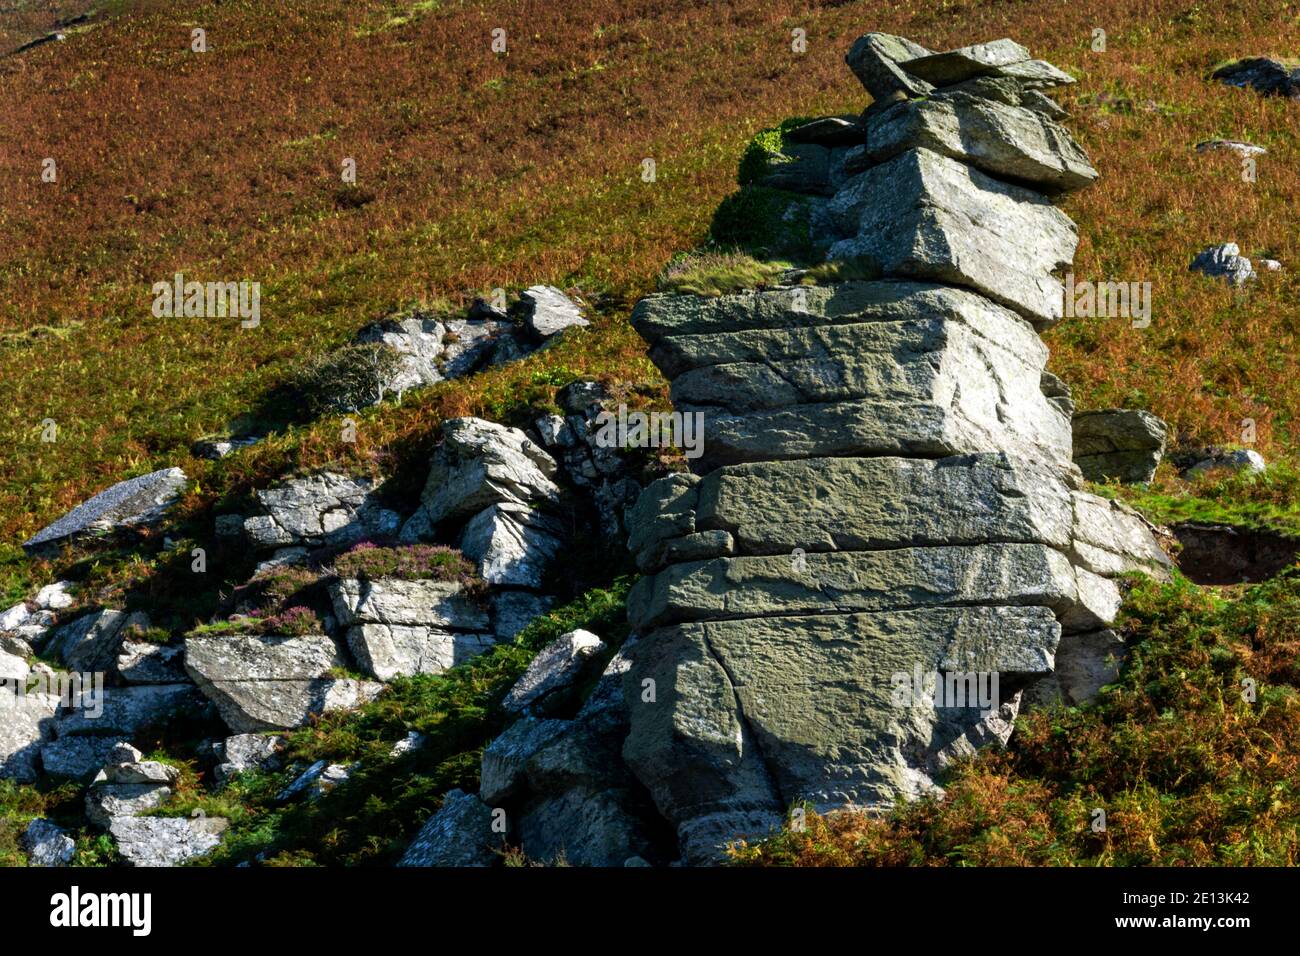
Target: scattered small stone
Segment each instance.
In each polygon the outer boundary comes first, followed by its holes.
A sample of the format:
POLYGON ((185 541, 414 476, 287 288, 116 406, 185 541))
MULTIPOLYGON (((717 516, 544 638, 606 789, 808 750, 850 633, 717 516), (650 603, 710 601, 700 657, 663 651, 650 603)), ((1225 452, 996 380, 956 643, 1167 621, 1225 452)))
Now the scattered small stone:
POLYGON ((71 862, 75 854, 75 843, 63 830, 51 821, 43 819, 35 819, 30 822, 21 839, 21 846, 28 856, 30 866, 49 867, 65 866, 71 862))
POLYGON ((1263 473, 1266 469, 1266 461, 1259 452, 1249 449, 1232 451, 1200 461, 1186 471, 1184 477, 1190 480, 1212 471, 1223 470, 1238 472, 1263 473))
POLYGON ((1256 273, 1250 260, 1240 255, 1240 249, 1236 243, 1225 243, 1209 247, 1197 254, 1189 267, 1189 271, 1198 271, 1215 278, 1223 278, 1232 286, 1240 286, 1251 280, 1256 278, 1256 273))
POLYGON ((1266 154, 1267 150, 1262 147, 1238 141, 1215 139, 1198 143, 1195 148, 1199 152, 1220 151, 1224 150, 1233 152, 1243 157, 1266 154))
POLYGON ((541 285, 531 287, 521 293, 520 306, 526 328, 539 341, 544 341, 573 326, 586 326, 590 324, 576 304, 560 290, 552 286, 541 285))

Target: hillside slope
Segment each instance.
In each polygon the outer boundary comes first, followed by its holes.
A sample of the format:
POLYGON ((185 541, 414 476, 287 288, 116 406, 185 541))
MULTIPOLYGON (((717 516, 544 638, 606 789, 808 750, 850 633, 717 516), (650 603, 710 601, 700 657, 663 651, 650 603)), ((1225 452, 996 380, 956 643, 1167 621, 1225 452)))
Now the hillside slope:
MULTIPOLYGON (((717 204, 736 188, 736 160, 751 135, 788 117, 858 111, 864 96, 843 66, 843 51, 865 28, 906 34, 936 49, 1009 34, 1079 78, 1060 98, 1102 179, 1062 203, 1081 229, 1075 275, 1153 284, 1152 325, 1073 317, 1046 333, 1053 370, 1072 386, 1079 407, 1139 406, 1166 419, 1183 445, 1240 445, 1246 419, 1271 466, 1265 474, 1187 482, 1165 464, 1150 489, 1097 489, 1129 498, 1158 522, 1194 516, 1297 532, 1293 424, 1300 400, 1294 377, 1297 154, 1295 104, 1208 82, 1211 65, 1242 55, 1290 50, 1300 27, 1264 4, 1235 3, 1209 14, 1180 2, 1113 3, 1099 11, 1031 3, 795 7, 763 3, 554 4, 491 3, 120 5, 98 14, 92 30, 0 60, 0 94, 15 107, 0 127, 0 165, 10 186, 0 213, 0 378, 9 386, 0 437, 15 453, 0 459, 0 596, 5 607, 59 577, 78 585, 76 612, 102 606, 148 609, 162 643, 218 626, 253 569, 252 555, 221 552, 201 587, 188 574, 188 546, 211 541, 214 514, 246 513, 255 489, 317 469, 390 477, 387 496, 417 496, 443 421, 467 414, 521 426, 554 409, 561 386, 596 378, 629 403, 667 407, 667 389, 627 317, 673 255, 702 244, 717 204), (558 284, 587 302, 594 322, 523 360, 412 392, 356 415, 356 441, 341 440, 341 417, 309 418, 284 388, 306 361, 348 341, 360 326, 416 301, 442 315, 500 287, 511 294, 538 281, 558 284), (56 558, 27 558, 18 542, 112 481, 177 464, 194 480, 164 532, 127 547, 78 547, 56 558), (154 317, 151 288, 180 272, 191 278, 262 283, 262 323, 154 317), (1197 250, 1228 239, 1285 267, 1241 292, 1186 270, 1197 250), (206 433, 269 429, 267 439, 216 463, 194 457, 190 445, 206 433), (1234 157, 1196 152, 1195 143, 1218 136, 1266 145, 1256 182, 1243 182, 1234 157), (208 52, 190 50, 192 29, 204 29, 208 52), (790 49, 793 30, 807 31, 806 53, 790 49), (490 49, 495 28, 505 29, 506 53, 490 49), (40 178, 47 156, 58 165, 55 183, 40 178), (356 184, 341 179, 344 160, 356 160, 356 184), (1090 49, 1096 27, 1107 31, 1105 51, 1090 49)), ((1295 862, 1294 743, 1284 739, 1266 762, 1260 740, 1278 740, 1294 705, 1292 578, 1251 592, 1205 593, 1182 581, 1139 597, 1130 629, 1158 642, 1110 703, 1085 715, 1034 717, 1017 752, 972 765, 941 808, 921 804, 878 832, 862 820, 736 853, 743 862, 1295 862), (1090 841, 1069 816, 1091 797, 1137 801, 1122 813, 1152 833, 1151 851, 1090 841), (1203 730, 1242 674, 1265 674, 1277 693, 1213 739, 1156 732, 1178 713, 1203 730), (995 812, 1034 838, 1014 854, 988 824, 991 792, 1027 797, 995 812), (1190 784, 1164 761, 1200 748, 1216 769, 1190 784), (1140 777, 1102 763, 1110 734, 1127 734, 1140 777), (1044 753, 1065 727, 1085 743, 1067 765, 1044 753), (1252 814, 1264 821, 1249 854, 1226 851, 1252 814), (1198 855, 1187 849, 1200 826, 1213 826, 1219 850, 1198 855), (1144 680, 1160 692, 1137 704, 1125 695, 1144 680), (1182 706, 1168 683, 1195 684, 1182 706)), ((288 751, 294 760, 360 761, 353 787, 319 803, 282 809, 275 796, 297 773, 252 774, 221 796, 207 793, 201 743, 179 734, 150 740, 159 758, 181 768, 172 815, 199 809, 231 819, 235 834, 210 862, 392 862, 448 787, 474 785, 482 746, 504 725, 497 698, 545 641, 580 625, 623 636, 624 564, 581 552, 565 585, 566 604, 511 644, 447 674, 401 680, 379 701, 296 733, 288 751), (390 746, 408 730, 437 741, 420 756, 395 756, 390 746)), ((6 816, 77 818, 81 792, 4 786, 6 816)), ((86 832, 77 842, 80 863, 117 862, 111 844, 86 832)), ((16 824, 0 832, 0 855, 15 854, 16 824)))

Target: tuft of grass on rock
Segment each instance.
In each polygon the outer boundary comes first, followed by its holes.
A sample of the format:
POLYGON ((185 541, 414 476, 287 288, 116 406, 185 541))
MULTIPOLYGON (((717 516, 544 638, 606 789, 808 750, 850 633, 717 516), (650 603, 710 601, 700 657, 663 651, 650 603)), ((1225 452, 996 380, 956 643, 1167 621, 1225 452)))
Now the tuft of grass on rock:
POLYGON ((777 261, 762 261, 742 252, 732 251, 700 251, 674 257, 660 276, 658 284, 660 291, 709 297, 716 297, 749 289, 761 288, 777 283, 783 273, 792 268, 789 263, 777 261))

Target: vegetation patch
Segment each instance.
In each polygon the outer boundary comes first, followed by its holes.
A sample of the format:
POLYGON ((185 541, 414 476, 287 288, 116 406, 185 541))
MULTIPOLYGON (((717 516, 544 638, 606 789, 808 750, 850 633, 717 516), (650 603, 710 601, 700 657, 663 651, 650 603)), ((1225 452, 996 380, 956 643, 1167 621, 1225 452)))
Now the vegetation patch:
POLYGON ((460 551, 443 545, 418 544, 388 547, 380 546, 370 542, 362 542, 336 558, 333 564, 334 571, 339 577, 375 580, 383 578, 396 578, 404 580, 433 580, 459 583, 472 591, 485 591, 486 586, 473 565, 460 551))
POLYGON ((729 251, 700 251, 675 256, 661 274, 658 284, 660 291, 713 297, 777 284, 783 275, 792 268, 787 262, 759 260, 742 252, 729 251))

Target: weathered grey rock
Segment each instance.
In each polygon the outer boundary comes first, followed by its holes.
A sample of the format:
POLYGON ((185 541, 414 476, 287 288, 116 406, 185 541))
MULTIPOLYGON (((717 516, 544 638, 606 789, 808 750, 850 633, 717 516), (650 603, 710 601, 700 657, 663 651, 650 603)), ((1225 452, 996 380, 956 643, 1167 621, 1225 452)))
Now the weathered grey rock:
POLYGON ((1294 99, 1300 97, 1300 65, 1293 61, 1285 61, 1267 57, 1252 57, 1238 60, 1220 66, 1211 74, 1212 78, 1229 85, 1244 88, 1250 88, 1261 94, 1283 96, 1294 99))
POLYGON ((554 460, 522 431, 475 418, 461 418, 447 421, 443 426, 443 440, 434 454, 430 472, 422 496, 422 520, 430 525, 465 520, 494 504, 507 503, 534 505, 558 500, 559 489, 552 480, 556 471, 554 460))
POLYGON ((1202 460, 1193 465, 1184 473, 1184 477, 1190 480, 1213 471, 1222 470, 1237 472, 1244 471, 1255 473, 1263 473, 1267 467, 1265 460, 1260 453, 1251 449, 1238 449, 1202 460))
POLYGON ((41 766, 47 776, 58 779, 68 779, 86 783, 90 782, 105 765, 116 747, 127 742, 126 736, 116 735, 106 737, 81 735, 64 737, 45 743, 41 748, 41 766))
POLYGON ((641 821, 627 809, 632 800, 628 791, 616 789, 597 791, 575 788, 532 801, 518 817, 518 835, 521 846, 529 859, 550 863, 561 861, 572 866, 609 867, 620 866, 630 857, 648 853, 650 844, 641 821))
POLYGON ((574 720, 551 734, 525 724, 503 739, 495 787, 523 809, 513 817, 527 855, 602 858, 654 858, 628 843, 640 816, 601 748, 623 736, 622 756, 670 824, 686 863, 716 862, 731 839, 764 837, 791 805, 877 808, 940 791, 936 775, 980 747, 1007 743, 1026 687, 1045 685, 1063 639, 1098 632, 1114 620, 1122 597, 1120 574, 1135 570, 1166 577, 1168 562, 1148 525, 1131 509, 1088 494, 1073 458, 1070 389, 1045 369, 1046 351, 1034 332, 1061 314, 1062 289, 1054 274, 1074 256, 1076 229, 1044 197, 1011 181, 1057 191, 1090 182, 1096 172, 1057 119, 1064 111, 1038 90, 1073 80, 1008 40, 936 55, 866 36, 850 58, 877 99, 862 117, 866 143, 830 147, 828 179, 838 188, 819 227, 840 238, 827 254, 889 279, 772 289, 722 297, 651 296, 634 308, 633 322, 671 383, 675 410, 703 415, 704 456, 691 462, 699 475, 675 475, 650 484, 626 513, 629 546, 645 576, 628 596, 629 622, 641 636, 616 657, 623 693, 611 694, 603 677, 574 720), (599 836, 551 822, 589 809, 599 836))
POLYGON ((834 550, 872 550, 904 546, 1004 543, 1042 543, 1064 550, 1070 545, 1070 492, 1054 472, 1038 463, 985 453, 934 460, 893 458, 832 458, 733 465, 713 471, 700 482, 696 526, 706 529, 725 529, 732 534, 740 554, 791 554, 796 547, 811 552, 834 550))
POLYGON ((1195 148, 1197 152, 1230 151, 1242 157, 1247 157, 1264 154, 1268 151, 1263 147, 1238 141, 1217 139, 1198 142, 1195 148))
POLYGON ((628 618, 634 629, 645 630, 691 620, 762 617, 783 614, 836 614, 949 604, 972 605, 1041 605, 1063 613, 1077 603, 1075 573, 1065 553, 1040 544, 987 544, 955 547, 936 547, 726 558, 674 564, 659 573, 641 578, 628 596, 628 618))
POLYGON ((743 835, 761 836, 780 827, 785 807, 755 744, 752 730, 739 710, 736 689, 730 676, 697 631, 671 630, 640 640, 633 654, 633 665, 623 677, 632 725, 621 752, 628 766, 649 790, 659 811, 676 826, 681 852, 690 863, 711 863, 719 859, 719 847, 743 835), (654 699, 646 701, 644 680, 653 680, 654 699))
POLYGON ((172 789, 165 784, 151 783, 105 783, 90 787, 85 798, 86 816, 89 821, 101 829, 108 830, 117 818, 140 816, 144 812, 158 808, 173 794, 172 789))
MULTIPOLYGON (((4 647, 0 647, 0 681, 9 682, 25 681, 31 670, 26 658, 30 656, 31 650, 28 646, 26 654, 17 654, 4 647)), ((11 640, 19 640, 17 637, 11 640)))
POLYGON ((491 648, 496 641, 493 635, 480 632, 455 632, 423 625, 360 624, 350 627, 347 632, 348 645, 362 670, 385 683, 399 676, 423 673, 438 673, 469 660, 491 648))
POLYGON ((174 785, 180 780, 180 771, 176 768, 158 761, 144 760, 141 752, 128 743, 119 743, 111 752, 104 766, 94 779, 93 784, 97 786, 104 784, 155 784, 174 785))
POLYGON ((518 795, 526 786, 526 769, 528 760, 544 746, 569 728, 570 722, 562 720, 547 720, 524 716, 488 745, 483 754, 479 794, 481 799, 491 805, 497 805, 518 795))
POLYGON ((403 867, 484 867, 494 865, 504 847, 503 835, 493 831, 493 811, 477 797, 459 790, 451 790, 444 796, 441 808, 426 822, 397 865, 403 867))
POLYGON ((1164 453, 1168 436, 1168 426, 1153 414, 1141 410, 1108 409, 1074 414, 1072 424, 1075 462, 1088 480, 1097 481, 1117 480, 1124 483, 1146 483, 1151 481, 1164 453))
POLYGON ((490 585, 516 587, 541 588, 547 568, 562 547, 563 525, 525 505, 513 503, 493 504, 473 517, 465 526, 460 543, 462 553, 475 563, 480 576, 490 585))
POLYGON ((67 581, 58 581, 45 586, 39 590, 35 598, 36 605, 43 609, 55 611, 64 609, 72 605, 74 598, 71 592, 72 584, 67 581))
POLYGON ((1224 243, 1208 247, 1196 255, 1189 267, 1189 271, 1197 271, 1214 278, 1222 278, 1232 286, 1240 286, 1253 279, 1257 278, 1257 274, 1250 260, 1240 255, 1240 251, 1237 243, 1224 243))
POLYGON ((232 436, 213 436, 199 439, 191 446, 191 452, 195 457, 210 460, 220 460, 243 448, 252 446, 260 441, 261 437, 249 436, 238 437, 232 436))
POLYGON ((257 491, 256 496, 264 514, 247 518, 244 523, 244 534, 255 548, 268 549, 299 545, 342 545, 367 537, 390 535, 396 532, 400 524, 399 516, 379 505, 372 495, 376 483, 369 479, 355 479, 328 471, 288 481, 272 488, 257 491))
POLYGON ((867 121, 867 157, 874 163, 884 162, 911 148, 922 147, 972 165, 990 175, 1057 192, 1077 190, 1096 180, 1097 172, 1067 129, 1037 111, 972 95, 951 94, 924 100, 902 102, 867 121))
POLYGON ((929 149, 911 149, 855 177, 830 200, 830 212, 841 229, 852 237, 836 243, 827 255, 830 260, 868 260, 889 275, 945 282, 972 288, 1044 327, 1060 319, 1063 310, 1062 285, 1051 273, 1070 264, 1078 241, 1075 225, 1040 194, 1001 181, 929 149))
POLYGON ((935 86, 945 86, 965 81, 979 76, 996 75, 1001 68, 1025 62, 1031 59, 1029 51, 1024 47, 1008 38, 977 44, 949 51, 909 58, 902 67, 906 72, 935 86))
POLYGON ((69 708, 60 714, 57 724, 59 738, 81 735, 113 735, 135 737, 143 730, 174 720, 201 716, 204 709, 204 698, 191 683, 164 685, 141 685, 125 687, 107 687, 103 689, 102 707, 96 707, 89 687, 84 687, 80 705, 69 708))
POLYGON ((114 818, 109 827, 109 833, 117 843, 120 854, 129 865, 137 867, 173 867, 205 855, 218 846, 229 822, 220 817, 187 818, 129 817, 114 818))
POLYGON ((844 147, 864 142, 866 130, 854 115, 821 117, 787 131, 785 137, 788 141, 812 144, 829 148, 844 147))
POLYGON ((562 635, 541 650, 502 701, 502 706, 508 711, 521 711, 531 705, 543 703, 546 696, 569 687, 584 670, 592 658, 604 649, 604 643, 596 634, 579 629, 562 635))
POLYGON ((1103 576, 1113 576, 1138 570, 1160 580, 1168 579, 1171 561, 1158 545, 1147 522, 1132 509, 1118 501, 1109 501, 1086 492, 1074 491, 1072 495, 1074 506, 1074 519, 1071 545, 1073 558, 1084 569, 1103 576))
POLYGON ((1076 82, 1072 76, 1046 61, 1031 59, 996 68, 991 75, 1014 79, 1027 89, 1043 89, 1072 84, 1076 82))
POLYGON ((345 626, 360 623, 421 624, 457 630, 487 631, 489 627, 488 613, 478 602, 467 595, 462 584, 431 579, 405 580, 394 578, 364 580, 343 578, 331 583, 330 590, 333 607, 339 623, 345 626))
POLYGON ((0 613, 0 631, 15 631, 32 617, 32 613, 25 602, 21 602, 0 613))
POLYGON ((495 591, 490 598, 492 609, 494 635, 498 641, 512 640, 525 628, 535 620, 549 611, 555 604, 554 598, 523 591, 495 591))
POLYGON ((277 795, 277 801, 284 802, 304 796, 311 800, 317 800, 348 780, 355 765, 333 764, 321 759, 313 764, 277 795))
POLYGON ((810 143, 786 143, 781 152, 763 154, 764 167, 753 182, 764 187, 814 195, 831 195, 834 191, 831 180, 831 154, 827 147, 810 143))
POLYGON ((543 341, 573 326, 586 326, 590 324, 583 316, 580 308, 560 290, 552 286, 540 285, 528 288, 520 295, 520 306, 526 327, 537 340, 543 341))
POLYGON ((881 33, 870 33, 859 37, 846 56, 846 62, 865 88, 876 101, 885 101, 900 96, 914 97, 928 94, 933 89, 930 84, 911 75, 900 68, 901 64, 930 55, 931 51, 905 38, 881 33))
MULTIPOLYGON (((734 462, 827 455, 915 454, 929 456, 1028 447, 1068 462, 1070 436, 1059 412, 1040 389, 1046 352, 1029 325, 1015 314, 973 295, 957 306, 963 320, 936 317, 901 321, 868 321, 817 328, 754 329, 725 333, 665 336, 656 343, 651 356, 673 380, 672 396, 679 411, 703 413, 703 469, 734 462)), ((918 312, 933 298, 922 294, 918 312)))
POLYGON ((348 628, 347 641, 359 665, 378 679, 388 681, 399 675, 439 672, 483 652, 493 644, 487 611, 465 595, 461 583, 430 580, 405 581, 396 579, 365 580, 341 579, 330 586, 338 623, 348 628))
POLYGON ((292 728, 304 725, 312 715, 354 707, 377 696, 383 685, 329 675, 345 663, 333 639, 322 635, 287 637, 237 635, 190 637, 186 640, 186 669, 204 695, 215 704, 222 718, 234 733, 249 733, 292 728))
POLYGON ((391 758, 395 758, 420 749, 428 742, 427 736, 415 731, 409 731, 405 738, 396 742, 388 753, 391 758))
POLYGON ((1101 688, 1116 681, 1127 652, 1124 640, 1115 631, 1104 629, 1088 632, 1064 635, 1058 647, 1054 672, 1027 690, 1028 702, 1036 706, 1048 706, 1059 703, 1069 706, 1079 706, 1095 701, 1101 688))
POLYGON ((426 316, 415 315, 405 318, 390 318, 368 325, 354 338, 357 343, 383 343, 392 348, 399 358, 392 375, 383 383, 384 390, 396 393, 472 373, 487 362, 499 338, 513 327, 502 317, 475 317, 440 321, 426 316))
POLYGON ((183 490, 186 480, 184 472, 178 468, 167 468, 121 482, 94 496, 44 528, 22 545, 29 554, 47 553, 77 538, 101 535, 128 528, 150 525, 158 521, 183 490))
POLYGON ((121 629, 127 618, 123 611, 108 609, 81 616, 58 630, 48 651, 62 659, 69 670, 88 673, 109 671, 115 666, 121 644, 121 629))
POLYGON ((167 684, 180 682, 187 679, 183 664, 183 648, 175 645, 162 645, 147 641, 122 640, 116 664, 117 673, 128 683, 139 684, 167 684))
POLYGON ((59 703, 58 697, 39 693, 20 693, 14 680, 0 681, 0 778, 16 780, 21 783, 33 783, 38 777, 38 758, 42 745, 53 736, 54 719, 59 703))
POLYGON ((259 769, 275 770, 282 764, 280 754, 288 740, 281 735, 239 734, 228 737, 219 745, 221 761, 213 772, 218 783, 228 782, 234 775, 248 770, 259 769))
POLYGON ((56 867, 70 864, 75 854, 75 843, 64 830, 51 821, 43 819, 36 819, 31 821, 21 837, 21 845, 28 858, 29 865, 40 867, 56 867))
POLYGON ((900 795, 917 796, 931 791, 934 755, 983 718, 978 707, 936 709, 928 699, 899 706, 894 697, 899 675, 910 677, 913 671, 998 673, 1006 683, 1050 673, 1060 630, 1053 612, 1042 607, 940 607, 871 614, 796 616, 689 624, 648 635, 638 647, 627 685, 632 728, 623 753, 664 814, 676 823, 689 860, 706 859, 718 851, 687 838, 696 815, 710 818, 709 834, 750 832, 750 806, 762 806, 770 815, 786 803, 808 800, 816 807, 888 805, 900 795), (758 754, 744 788, 734 785, 744 728, 758 754), (642 703, 640 688, 647 677, 658 687, 657 703, 642 703), (675 649, 643 660, 640 647, 675 649), (703 669, 714 688, 707 693, 696 684, 703 669), (772 778, 759 785, 758 767, 771 768, 772 778), (718 754, 700 767, 700 751, 718 754), (738 807, 736 793, 748 794, 738 807))

